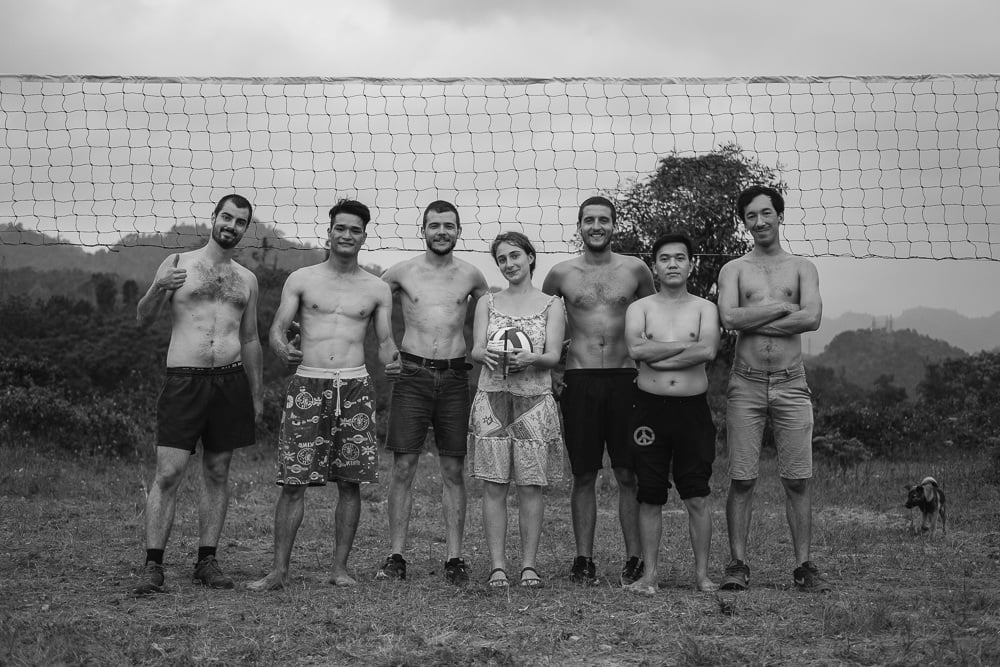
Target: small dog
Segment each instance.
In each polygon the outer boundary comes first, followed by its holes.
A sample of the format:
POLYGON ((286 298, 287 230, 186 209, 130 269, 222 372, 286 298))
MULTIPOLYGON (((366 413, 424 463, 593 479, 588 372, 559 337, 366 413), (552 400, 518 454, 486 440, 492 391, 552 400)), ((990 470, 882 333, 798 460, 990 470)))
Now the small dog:
POLYGON ((925 477, 920 484, 904 486, 908 493, 905 507, 909 509, 919 508, 922 515, 922 524, 918 530, 915 513, 912 524, 914 534, 929 532, 933 538, 939 514, 943 533, 946 534, 945 494, 940 488, 936 480, 932 477, 925 477))

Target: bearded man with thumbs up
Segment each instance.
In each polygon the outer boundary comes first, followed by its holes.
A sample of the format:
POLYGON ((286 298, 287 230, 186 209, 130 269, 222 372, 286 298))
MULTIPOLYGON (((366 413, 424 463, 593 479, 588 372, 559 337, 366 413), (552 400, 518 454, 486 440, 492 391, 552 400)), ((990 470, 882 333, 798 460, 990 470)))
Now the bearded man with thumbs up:
POLYGON ((163 563, 164 551, 173 521, 178 490, 184 471, 200 439, 203 450, 202 463, 204 483, 199 505, 199 546, 193 581, 210 588, 233 588, 235 582, 221 572, 215 554, 228 507, 228 474, 233 451, 255 443, 255 423, 262 418, 262 355, 257 326, 258 283, 253 273, 233 260, 236 248, 252 221, 252 205, 246 198, 232 193, 221 199, 213 211, 211 237, 202 249, 170 255, 160 265, 150 287, 137 305, 137 322, 143 328, 155 322, 164 306, 169 304, 172 320, 171 337, 166 359, 167 373, 157 404, 157 454, 155 478, 148 493, 146 505, 146 559, 140 582, 132 588, 133 595, 142 596, 166 591, 163 563))

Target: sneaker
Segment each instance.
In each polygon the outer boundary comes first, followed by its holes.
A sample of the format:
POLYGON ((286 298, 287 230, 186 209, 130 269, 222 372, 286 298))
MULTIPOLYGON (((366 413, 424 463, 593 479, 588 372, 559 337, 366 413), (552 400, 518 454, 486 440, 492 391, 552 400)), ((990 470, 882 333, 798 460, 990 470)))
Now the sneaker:
POLYGON ((630 557, 621 571, 620 582, 622 586, 630 585, 642 577, 644 573, 644 562, 637 557, 630 557))
POLYGON ((167 589, 164 584, 165 579, 163 565, 158 563, 147 562, 144 567, 142 575, 143 581, 132 589, 132 595, 137 596, 144 596, 163 592, 167 589))
POLYGON ((445 579, 450 583, 461 586, 465 585, 469 582, 469 578, 464 560, 460 558, 453 558, 445 563, 445 579))
MULTIPOLYGON (((397 579, 402 580, 406 580, 406 563, 401 554, 393 554, 386 558, 385 562, 377 572, 375 576, 375 580, 397 579)), ((463 568, 464 573, 464 563, 463 568)))
POLYGON ((215 589, 230 589, 234 588, 234 583, 232 579, 223 574, 214 556, 207 556, 196 564, 192 583, 201 584, 207 587, 215 589))
POLYGON ((742 591, 747 589, 749 582, 750 572, 750 568, 743 560, 732 559, 725 569, 725 574, 720 589, 732 591, 742 591))
POLYGON ((827 593, 832 591, 832 586, 821 576, 817 567, 811 561, 807 561, 793 571, 793 576, 795 585, 798 590, 809 592, 827 593))
POLYGON ((575 583, 593 585, 599 583, 596 574, 596 566, 593 559, 581 556, 577 556, 573 563, 570 575, 570 580, 575 583))

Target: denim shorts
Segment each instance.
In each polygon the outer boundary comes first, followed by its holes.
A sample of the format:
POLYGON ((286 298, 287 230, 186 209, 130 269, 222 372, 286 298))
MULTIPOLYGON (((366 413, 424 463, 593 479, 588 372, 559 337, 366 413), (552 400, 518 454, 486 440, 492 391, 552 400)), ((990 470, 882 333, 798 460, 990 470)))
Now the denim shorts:
POLYGON ((420 453, 423 448, 429 426, 433 428, 438 453, 443 456, 464 457, 467 452, 467 438, 471 401, 468 372, 466 367, 457 368, 431 369, 404 358, 401 362, 400 376, 394 381, 386 447, 388 451, 403 453, 420 453))
POLYGON ((812 447, 813 409, 804 367, 800 365, 777 371, 756 370, 738 361, 733 364, 727 395, 727 438, 729 450, 729 476, 735 480, 753 480, 759 476, 759 460, 765 424, 770 419, 777 450, 780 476, 787 479, 809 479, 812 475, 812 447))

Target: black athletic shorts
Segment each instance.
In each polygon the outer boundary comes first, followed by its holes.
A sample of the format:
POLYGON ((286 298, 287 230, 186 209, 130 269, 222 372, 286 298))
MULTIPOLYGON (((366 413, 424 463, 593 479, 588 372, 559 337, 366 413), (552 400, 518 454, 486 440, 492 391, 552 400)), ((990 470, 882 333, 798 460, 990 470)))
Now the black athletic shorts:
POLYGON ((687 397, 673 397, 650 394, 636 387, 634 391, 634 410, 631 422, 630 438, 635 458, 638 487, 637 497, 640 503, 663 505, 667 500, 671 476, 681 499, 708 496, 710 492, 709 481, 715 456, 715 444, 716 430, 705 394, 687 397))
POLYGON ((635 379, 637 375, 636 369, 568 369, 563 376, 565 385, 560 400, 566 445, 574 476, 602 469, 605 445, 613 468, 635 469, 630 444, 629 418, 631 414, 635 379))
POLYGON ((247 375, 241 361, 226 366, 214 368, 184 367, 167 368, 166 375, 157 403, 158 446, 189 450, 193 454, 200 438, 204 449, 212 451, 228 451, 252 445, 255 441, 255 423, 252 396, 247 375))

